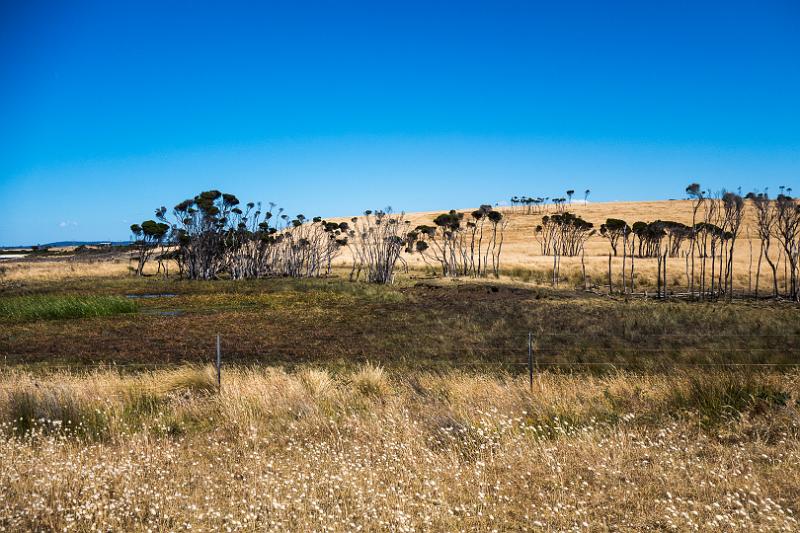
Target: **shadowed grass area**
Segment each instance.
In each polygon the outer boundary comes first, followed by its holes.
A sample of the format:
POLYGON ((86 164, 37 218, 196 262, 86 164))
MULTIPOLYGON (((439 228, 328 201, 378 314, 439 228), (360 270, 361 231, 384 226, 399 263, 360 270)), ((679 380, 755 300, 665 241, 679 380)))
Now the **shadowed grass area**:
POLYGON ((675 364, 792 364, 800 362, 800 324, 797 305, 783 302, 745 302, 723 303, 614 299, 581 292, 555 290, 505 281, 404 280, 394 286, 376 286, 336 279, 300 280, 281 278, 236 281, 190 282, 173 279, 97 279, 92 281, 76 280, 13 289, 0 303, 6 307, 19 306, 19 302, 77 300, 116 301, 132 294, 155 296, 122 302, 137 308, 138 312, 103 316, 95 311, 69 320, 5 320, 0 332, 0 354, 11 364, 61 363, 94 365, 99 363, 170 364, 177 362, 206 363, 214 358, 216 333, 220 333, 225 364, 263 364, 300 365, 312 362, 324 363, 328 368, 372 361, 387 367, 442 369, 447 367, 526 371, 528 331, 533 333, 536 361, 542 365, 596 365, 659 370, 675 364), (38 296, 27 295, 22 290, 33 290, 38 296))
POLYGON ((49 320, 107 316, 125 313, 134 313, 137 309, 135 302, 123 297, 107 296, 73 296, 38 295, 34 296, 19 296, 0 300, 0 319, 14 321, 49 320))
POLYGON ((698 373, 689 377, 684 387, 677 387, 672 390, 669 403, 670 411, 680 412, 682 411, 698 413, 701 424, 710 428, 727 420, 738 418, 742 413, 756 411, 762 412, 785 406, 792 397, 785 389, 785 384, 759 379, 757 375, 750 373, 724 371, 713 373, 698 373))

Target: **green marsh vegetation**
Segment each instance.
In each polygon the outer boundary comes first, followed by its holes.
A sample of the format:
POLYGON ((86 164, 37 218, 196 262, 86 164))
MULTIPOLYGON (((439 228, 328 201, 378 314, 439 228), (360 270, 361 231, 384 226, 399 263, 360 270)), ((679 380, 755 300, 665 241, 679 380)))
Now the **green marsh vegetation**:
POLYGON ((93 295, 89 296, 67 295, 34 295, 32 296, 17 296, 0 299, 0 320, 20 322, 25 321, 71 319, 106 316, 136 312, 136 303, 129 299, 122 297, 93 295))

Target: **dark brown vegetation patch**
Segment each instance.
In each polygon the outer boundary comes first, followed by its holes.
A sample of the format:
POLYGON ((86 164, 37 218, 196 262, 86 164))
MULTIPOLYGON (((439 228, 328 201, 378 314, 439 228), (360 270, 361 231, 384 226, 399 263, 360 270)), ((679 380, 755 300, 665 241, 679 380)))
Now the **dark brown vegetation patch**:
POLYGON ((312 361, 346 365, 367 360, 390 365, 422 367, 456 366, 525 371, 528 332, 533 331, 537 362, 542 365, 607 365, 653 368, 680 363, 771 363, 790 364, 800 362, 800 323, 796 306, 742 303, 725 304, 613 300, 589 294, 498 284, 444 282, 394 286, 375 286, 335 280, 308 280, 274 279, 241 281, 191 282, 155 279, 106 279, 34 284, 7 292, 4 297, 22 293, 42 295, 88 295, 175 294, 168 298, 138 298, 136 314, 56 320, 3 321, 0 331, 0 354, 10 363, 56 362, 94 364, 100 362, 161 364, 183 361, 210 361, 214 353, 215 334, 221 334, 225 362, 293 364, 312 361))

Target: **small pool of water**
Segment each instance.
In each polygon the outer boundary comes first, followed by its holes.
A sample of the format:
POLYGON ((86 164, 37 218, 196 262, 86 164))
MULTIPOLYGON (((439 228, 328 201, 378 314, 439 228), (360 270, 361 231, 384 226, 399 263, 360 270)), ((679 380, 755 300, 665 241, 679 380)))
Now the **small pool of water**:
POLYGON ((141 299, 164 298, 175 297, 178 295, 174 293, 148 293, 144 294, 129 294, 125 295, 126 298, 135 299, 141 299))
POLYGON ((183 314, 183 310, 179 310, 154 310, 146 313, 149 314, 159 316, 172 317, 179 316, 183 314))

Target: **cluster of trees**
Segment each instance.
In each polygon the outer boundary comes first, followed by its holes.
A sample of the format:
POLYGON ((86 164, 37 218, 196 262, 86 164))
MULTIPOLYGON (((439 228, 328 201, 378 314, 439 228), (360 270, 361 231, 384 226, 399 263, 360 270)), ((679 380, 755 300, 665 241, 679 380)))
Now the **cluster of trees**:
MULTIPOLYGON (((571 203, 576 190, 566 190, 566 197, 541 197, 513 196, 510 200, 513 212, 515 207, 521 206, 525 214, 539 214, 549 212, 550 208, 560 213, 566 211, 566 206, 571 203)), ((591 191, 587 188, 584 192, 584 201, 588 201, 588 197, 591 191)))
POLYGON ((565 212, 542 216, 542 224, 536 226, 534 233, 540 244, 542 255, 553 255, 553 285, 557 287, 560 277, 560 262, 562 256, 572 257, 581 256, 584 283, 586 287, 586 280, 585 265, 583 259, 586 243, 590 237, 596 233, 593 224, 570 212, 565 212))
POLYGON ((688 226, 679 222, 657 220, 653 222, 636 222, 631 226, 632 254, 635 248, 638 257, 657 257, 661 255, 662 244, 669 257, 679 257, 682 245, 691 235, 692 229, 688 226))
MULTIPOLYGON (((657 275, 656 286, 658 296, 664 297, 668 294, 667 272, 669 259, 682 259, 680 266, 685 277, 688 295, 704 299, 732 298, 734 283, 734 257, 748 210, 752 210, 755 230, 760 246, 756 254, 755 283, 755 297, 760 295, 762 263, 767 265, 771 275, 771 295, 800 301, 800 204, 790 195, 791 189, 781 187, 781 193, 774 200, 765 193, 750 193, 745 196, 727 191, 716 194, 702 190, 699 184, 691 183, 685 191, 692 204, 692 219, 690 224, 667 220, 639 221, 629 224, 621 219, 609 218, 599 228, 599 234, 608 241, 611 249, 608 259, 608 283, 610 290, 614 290, 612 279, 612 257, 622 255, 621 292, 634 292, 636 258, 656 258, 657 275)), ((556 213, 542 217, 542 223, 534 229, 542 255, 553 256, 553 284, 558 285, 561 256, 584 256, 586 241, 596 232, 592 224, 565 210, 559 208, 556 202, 556 213)), ((748 288, 753 292, 753 246, 748 274, 748 288)), ((568 191, 568 199, 575 191, 568 191)))
MULTIPOLYGON (((468 214, 452 210, 435 217, 431 223, 412 228, 403 213, 393 214, 391 210, 368 212, 347 222, 331 222, 318 217, 308 219, 302 215, 291 218, 272 203, 265 209, 253 202, 243 205, 235 196, 212 189, 176 205, 169 214, 164 206, 155 211, 155 219, 132 225, 135 273, 141 276, 148 261, 155 256, 159 273, 169 274, 168 265, 174 261, 181 276, 191 279, 213 279, 224 276, 236 279, 272 276, 313 277, 331 274, 333 261, 348 248, 353 258, 350 279, 390 284, 398 268, 408 268, 402 252, 421 254, 423 261, 437 265, 443 276, 499 276, 507 217, 487 204, 468 214)), ((512 204, 540 211, 555 207, 555 213, 543 216, 535 231, 542 255, 553 256, 553 284, 558 285, 561 256, 580 257, 586 285, 584 258, 586 241, 597 233, 609 241, 608 268, 609 290, 615 290, 612 281, 612 256, 622 255, 621 293, 634 292, 636 258, 656 258, 658 295, 666 298, 668 259, 680 259, 689 296, 705 299, 732 298, 734 282, 734 256, 748 210, 752 210, 753 226, 760 245, 756 255, 755 297, 761 293, 762 264, 766 264, 771 276, 771 295, 800 301, 800 206, 785 188, 774 200, 765 192, 745 195, 729 192, 713 194, 694 183, 685 188, 693 207, 691 224, 663 220, 628 222, 611 217, 597 229, 589 222, 563 208, 575 192, 567 190, 567 198, 512 198, 512 204)), ((753 289, 753 251, 750 245, 749 289, 753 289)))
POLYGON ((519 206, 523 207, 526 214, 532 214, 544 212, 550 199, 549 197, 539 197, 515 196, 510 199, 512 209, 519 206))
POLYGON ((454 210, 438 215, 433 221, 433 225, 418 225, 408 236, 407 251, 420 253, 427 264, 428 257, 439 266, 443 276, 463 276, 482 277, 491 274, 499 278, 500 261, 507 218, 489 205, 484 205, 467 216, 454 210))
POLYGON ((701 191, 699 184, 693 183, 686 188, 687 193, 693 201, 693 223, 688 238, 690 248, 685 266, 685 271, 691 295, 695 295, 695 287, 700 297, 718 298, 726 295, 730 298, 733 294, 733 257, 736 241, 739 236, 745 212, 745 201, 739 194, 728 192, 715 196, 701 191), (695 255, 700 259, 699 272, 699 280, 695 281, 695 255), (697 214, 701 207, 703 219, 698 221, 697 214))
POLYGON ((754 294, 758 297, 762 258, 769 265, 772 275, 772 295, 777 297, 780 293, 778 278, 778 271, 782 261, 784 278, 783 295, 800 302, 800 287, 797 282, 800 275, 800 204, 790 196, 791 188, 785 194, 781 193, 775 200, 770 200, 766 193, 756 194, 748 194, 747 198, 751 200, 755 210, 756 222, 756 232, 760 242, 754 294))
POLYGON ((535 235, 539 242, 542 255, 561 255, 569 257, 579 256, 583 252, 585 243, 596 231, 593 224, 570 212, 542 216, 542 223, 534 229, 535 235))
POLYGON ((364 216, 359 218, 355 217, 351 219, 354 229, 351 234, 351 247, 353 254, 353 264, 350 276, 351 281, 358 280, 363 273, 367 281, 375 283, 390 283, 394 280, 395 271, 398 266, 407 267, 406 263, 400 253, 411 245, 409 226, 411 222, 406 219, 403 213, 393 214, 389 208, 384 211, 365 211, 364 216))
MULTIPOLYGON (((734 255, 749 204, 754 211, 756 234, 760 242, 755 279, 755 296, 759 296, 762 260, 766 262, 772 272, 772 296, 783 296, 795 300, 800 299, 800 290, 798 286, 800 255, 800 206, 795 198, 783 193, 773 200, 765 193, 749 193, 744 198, 739 194, 725 191, 716 195, 702 190, 699 184, 693 182, 685 190, 692 203, 692 221, 690 225, 671 221, 636 222, 629 226, 624 220, 609 218, 600 228, 600 234, 608 240, 612 251, 609 255, 609 286, 611 286, 611 255, 617 256, 621 248, 623 257, 622 276, 622 292, 633 291, 635 287, 635 257, 657 258, 657 295, 664 297, 667 293, 667 266, 669 258, 683 258, 683 268, 689 295, 705 299, 732 298, 734 279, 734 255), (783 292, 779 287, 779 266, 782 262, 784 270, 783 292)), ((752 291, 752 251, 748 274, 749 287, 752 291)))
POLYGON ((347 222, 330 222, 318 217, 309 220, 303 214, 291 218, 273 204, 264 210, 256 203, 241 204, 236 196, 211 189, 180 203, 169 214, 165 206, 156 210, 155 219, 132 225, 137 275, 142 275, 147 262, 154 254, 159 263, 159 273, 168 274, 167 266, 171 261, 177 264, 179 276, 191 279, 215 279, 223 276, 238 279, 273 276, 311 277, 330 275, 333 261, 347 248, 353 257, 350 279, 391 284, 398 268, 408 268, 402 253, 420 253, 425 261, 434 260, 441 265, 443 275, 499 276, 500 262, 506 218, 487 204, 472 212, 466 221, 464 214, 453 211, 435 217, 432 226, 423 225, 411 230, 409 221, 403 213, 393 214, 390 209, 365 212, 347 222))
POLYGON ((682 243, 691 235, 691 227, 678 222, 657 220, 652 222, 645 222, 639 221, 630 226, 622 219, 608 218, 605 223, 600 226, 600 234, 609 241, 614 257, 618 256, 621 242, 624 254, 633 255, 635 254, 639 257, 660 257, 662 245, 666 239, 665 249, 670 257, 679 257, 682 243))
POLYGON ((262 210, 261 205, 253 202, 242 205, 236 196, 215 190, 203 192, 176 205, 169 216, 165 206, 155 210, 156 219, 132 225, 131 230, 134 236, 137 264, 135 274, 142 275, 148 258, 158 249, 159 272, 168 273, 166 266, 171 260, 176 263, 181 277, 192 279, 213 279, 226 275, 233 279, 253 278, 274 275, 301 277, 312 277, 330 273, 332 262, 355 234, 348 224, 328 222, 318 217, 309 220, 301 214, 291 218, 280 209, 273 213, 276 204, 270 204, 268 210, 262 210))
MULTIPOLYGON (((635 258, 657 258, 657 295, 664 298, 667 293, 667 259, 683 256, 687 284, 691 295, 706 298, 731 297, 733 292, 733 261, 735 245, 743 222, 745 203, 740 195, 729 192, 714 197, 701 191, 699 184, 692 184, 685 190, 693 201, 693 220, 690 226, 679 222, 658 220, 651 222, 636 221, 631 227, 623 220, 610 218, 601 226, 600 233, 609 241, 614 256, 618 255, 618 249, 622 247, 622 292, 635 291, 635 258), (695 268, 696 257, 699 261, 697 272, 695 268), (626 271, 629 257, 630 272, 626 271), (704 217, 698 221, 698 213, 704 217)), ((611 253, 609 253, 609 286, 613 288, 611 282, 611 253)))
MULTIPOLYGON (((164 249, 169 243, 170 225, 152 220, 148 220, 138 224, 134 224, 130 226, 130 230, 135 237, 134 246, 136 264, 134 271, 136 275, 142 275, 145 264, 157 248, 161 247, 162 253, 159 257, 163 254, 164 249)), ((162 269, 163 261, 159 260, 159 273, 162 269)))

